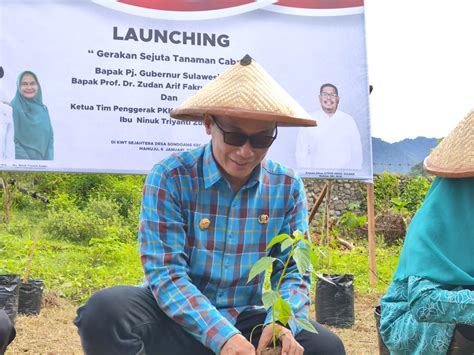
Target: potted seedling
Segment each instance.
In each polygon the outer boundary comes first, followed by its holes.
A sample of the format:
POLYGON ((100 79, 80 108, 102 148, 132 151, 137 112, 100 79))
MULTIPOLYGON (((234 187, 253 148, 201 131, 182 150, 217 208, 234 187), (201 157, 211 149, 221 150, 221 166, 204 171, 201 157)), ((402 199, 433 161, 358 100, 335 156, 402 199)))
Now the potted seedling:
POLYGON ((329 250, 336 238, 340 243, 339 230, 345 221, 350 221, 361 222, 357 219, 348 218, 349 214, 345 214, 346 218, 341 217, 339 226, 330 216, 329 208, 331 189, 329 186, 327 196, 325 210, 323 214, 323 230, 321 234, 325 235, 323 248, 328 249, 324 258, 325 264, 325 273, 319 275, 316 284, 315 299, 316 321, 319 323, 341 328, 346 328, 351 327, 354 323, 354 274, 342 274, 330 273, 330 266, 329 250))
POLYGON ((325 272, 321 275, 317 275, 315 298, 315 309, 316 321, 321 324, 325 324, 339 328, 350 328, 354 323, 354 275, 345 273, 340 274, 329 272, 330 268, 329 258, 327 255, 326 260, 326 267, 325 272))
POLYGON ((279 335, 277 322, 286 327, 290 319, 294 319, 303 329, 317 334, 317 332, 313 325, 305 318, 297 318, 292 313, 290 305, 282 296, 280 292, 280 287, 284 278, 290 273, 288 267, 293 259, 296 264, 298 271, 290 271, 300 273, 302 276, 311 269, 315 270, 318 260, 318 252, 315 246, 311 242, 306 239, 304 234, 297 230, 292 235, 282 234, 276 236, 267 244, 266 251, 279 244, 282 251, 290 249, 286 260, 281 260, 278 258, 267 256, 260 258, 251 269, 248 278, 248 282, 261 273, 265 273, 275 262, 282 264, 283 269, 276 285, 272 285, 271 289, 262 293, 262 302, 266 310, 271 309, 272 317, 271 325, 273 329, 272 336, 272 346, 266 348, 262 354, 281 354, 281 348, 278 343, 279 335))
POLYGON ((33 257, 40 237, 39 231, 36 231, 29 256, 26 265, 26 269, 22 280, 20 284, 19 292, 18 313, 26 315, 37 315, 40 313, 42 301, 42 297, 44 285, 42 280, 34 280, 29 278, 30 269, 33 261, 33 257))

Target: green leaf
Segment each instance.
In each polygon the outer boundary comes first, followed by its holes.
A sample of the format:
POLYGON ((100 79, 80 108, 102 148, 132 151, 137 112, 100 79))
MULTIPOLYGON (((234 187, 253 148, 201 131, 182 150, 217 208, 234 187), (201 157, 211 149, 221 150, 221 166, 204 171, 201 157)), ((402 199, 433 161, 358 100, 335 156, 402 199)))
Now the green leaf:
POLYGON ((282 252, 288 248, 292 246, 293 242, 294 242, 292 238, 286 240, 281 243, 281 250, 282 252))
POLYGON ((275 291, 267 291, 263 293, 262 298, 263 304, 266 310, 267 309, 268 309, 274 305, 274 304, 278 299, 279 294, 275 291))
POLYGON ((305 233, 304 235, 301 231, 297 230, 293 232, 293 237, 294 237, 296 242, 305 238, 305 233))
POLYGON ((267 269, 271 266, 273 262, 278 259, 272 257, 263 257, 257 261, 252 267, 250 271, 247 283, 251 281, 254 277, 267 269))
POLYGON ((287 234, 282 234, 275 236, 268 244, 265 250, 268 250, 273 246, 276 244, 281 242, 289 238, 290 239, 292 238, 287 234))
POLYGON ((308 269, 311 264, 309 249, 305 248, 297 248, 294 253, 293 258, 295 261, 299 272, 301 276, 305 276, 304 275, 308 269))
POLYGON ((295 318, 298 323, 304 330, 314 333, 318 334, 318 332, 311 322, 308 320, 304 318, 295 318))
POLYGON ((311 263, 312 267, 313 265, 313 270, 317 270, 318 266, 318 261, 319 261, 317 253, 313 250, 312 249, 308 249, 311 263))
POLYGON ((303 239, 300 241, 306 244, 312 249, 315 247, 312 242, 306 239, 303 239))
POLYGON ((282 325, 286 326, 288 323, 288 321, 292 315, 292 311, 290 305, 279 295, 277 300, 273 305, 275 313, 275 321, 279 321, 282 325))

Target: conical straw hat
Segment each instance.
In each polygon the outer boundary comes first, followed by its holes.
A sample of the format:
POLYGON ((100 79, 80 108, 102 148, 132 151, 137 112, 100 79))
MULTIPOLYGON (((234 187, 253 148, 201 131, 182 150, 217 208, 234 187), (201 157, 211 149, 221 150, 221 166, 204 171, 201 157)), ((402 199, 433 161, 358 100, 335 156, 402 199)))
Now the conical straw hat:
POLYGON ((453 178, 474 177, 474 109, 461 121, 449 135, 445 137, 424 161, 424 169, 429 173, 437 176, 453 178))
POLYGON ((171 112, 171 117, 187 120, 202 120, 205 114, 210 114, 233 117, 241 119, 250 119, 276 122, 281 126, 316 126, 316 121, 310 118, 309 114, 256 62, 247 54, 240 62, 233 65, 199 91, 189 98, 179 107, 171 112))

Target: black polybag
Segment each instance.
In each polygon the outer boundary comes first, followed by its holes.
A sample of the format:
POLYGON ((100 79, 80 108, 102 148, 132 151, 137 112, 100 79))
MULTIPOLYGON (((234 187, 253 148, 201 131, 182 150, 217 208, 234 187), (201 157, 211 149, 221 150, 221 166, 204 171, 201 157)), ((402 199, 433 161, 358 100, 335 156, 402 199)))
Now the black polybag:
POLYGON ((28 280, 28 282, 20 284, 19 296, 18 313, 28 315, 37 315, 40 313, 42 302, 42 297, 44 285, 42 280, 28 280))
POLYGON ((20 279, 19 275, 13 274, 5 274, 0 276, 0 309, 4 310, 8 316, 12 325, 15 325, 18 308, 19 292, 19 283, 20 279))
POLYGON ((375 307, 374 314, 376 325, 378 337, 378 341, 379 353, 381 355, 390 355, 390 353, 388 349, 381 338, 380 329, 381 307, 380 305, 379 305, 375 307))
POLYGON ((344 328, 351 327, 354 323, 354 274, 322 274, 324 278, 332 282, 331 283, 319 277, 316 284, 316 300, 315 304, 316 310, 316 319, 318 323, 330 325, 335 327, 344 328))

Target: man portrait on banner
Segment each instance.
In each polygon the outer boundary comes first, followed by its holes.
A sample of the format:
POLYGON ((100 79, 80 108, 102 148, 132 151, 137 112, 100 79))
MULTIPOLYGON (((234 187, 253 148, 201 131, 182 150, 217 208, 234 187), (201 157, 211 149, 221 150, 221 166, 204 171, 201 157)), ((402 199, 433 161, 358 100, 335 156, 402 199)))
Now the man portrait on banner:
POLYGON ((299 169, 321 168, 322 169, 353 169, 357 170, 362 168, 363 158, 360 134, 357 126, 353 118, 348 114, 338 109, 340 99, 337 87, 330 83, 325 83, 320 87, 319 98, 321 109, 311 114, 312 118, 316 119, 318 126, 305 129, 299 129, 296 142, 296 164, 299 169))
MULTIPOLYGON (((315 124, 306 111, 289 96, 268 73, 248 55, 232 66, 170 113, 173 118, 202 122, 211 141, 201 147, 169 156, 154 166, 145 183, 140 215, 138 236, 141 260, 145 276, 145 284, 141 286, 115 286, 95 293, 78 311, 74 322, 78 328, 85 354, 151 354, 202 355, 259 354, 272 338, 272 311, 263 308, 262 295, 265 279, 262 275, 247 283, 250 269, 261 257, 271 255, 286 259, 290 251, 279 246, 266 250, 266 246, 276 235, 301 230, 308 239, 307 202, 302 179, 291 169, 265 157, 277 134, 278 128, 286 126, 309 127, 315 124)), ((310 321, 319 333, 311 333, 290 321, 287 328, 278 323, 277 328, 284 353, 297 355, 308 354, 345 354, 344 345, 337 335, 318 323, 310 321)), ((308 319, 311 274, 299 274, 294 260, 289 260, 286 269, 288 273, 279 286, 283 297, 289 302, 292 314, 308 319)), ((271 281, 274 285, 283 271, 283 265, 274 263, 271 281)))

